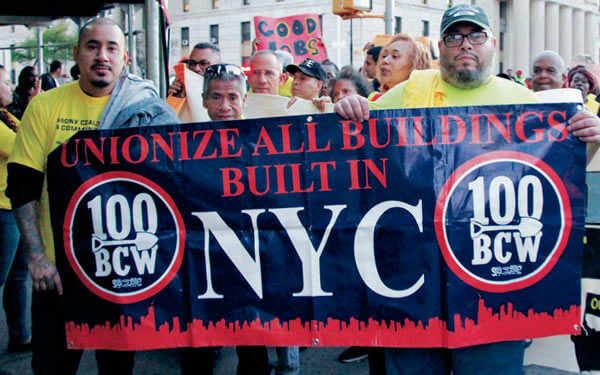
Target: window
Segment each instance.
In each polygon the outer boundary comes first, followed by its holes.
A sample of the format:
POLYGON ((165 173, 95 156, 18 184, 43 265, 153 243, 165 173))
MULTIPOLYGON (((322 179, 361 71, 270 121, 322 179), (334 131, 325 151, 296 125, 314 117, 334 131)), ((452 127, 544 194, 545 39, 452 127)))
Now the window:
POLYGON ((218 24, 214 24, 209 26, 209 30, 210 40, 211 43, 217 45, 219 44, 219 26, 218 24))
POLYGON ((422 21, 423 25, 422 35, 425 36, 429 36, 429 21, 424 20, 422 21))
POLYGON ((248 65, 249 63, 252 51, 251 38, 251 22, 241 22, 241 31, 242 53, 242 65, 248 65))
POLYGON ((181 45, 182 47, 189 46, 189 27, 182 27, 181 30, 181 45))
POLYGON ((471 5, 477 5, 477 1, 475 0, 471 0, 471 5))
POLYGON ((218 9, 219 7, 219 0, 212 0, 212 9, 218 9))
POLYGON ((426 5, 427 4, 427 0, 422 0, 422 4, 426 5))
POLYGON ((190 8, 190 0, 183 0, 183 12, 189 12, 190 8))
POLYGON ((394 33, 397 34, 402 32, 402 17, 396 16, 395 19, 395 29, 394 33))
POLYGON ((250 0, 242 0, 244 6, 245 5, 250 5, 250 0))

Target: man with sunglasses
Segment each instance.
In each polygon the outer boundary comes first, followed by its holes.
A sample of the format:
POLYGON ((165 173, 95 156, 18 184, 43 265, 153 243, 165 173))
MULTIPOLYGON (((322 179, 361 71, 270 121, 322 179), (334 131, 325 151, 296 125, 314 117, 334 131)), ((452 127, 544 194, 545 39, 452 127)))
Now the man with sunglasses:
MULTIPOLYGON (((246 77, 239 66, 231 64, 215 64, 206 68, 204 74, 204 81, 203 104, 209 116, 212 121, 242 120, 242 112, 245 107, 246 95, 246 77)), ((268 352, 265 346, 241 346, 236 348, 239 361, 238 365, 237 374, 242 375, 267 374, 271 372, 268 363, 268 352)), ((214 363, 214 348, 206 347, 202 348, 190 348, 183 351, 181 359, 182 374, 212 374, 214 363)))
POLYGON ((231 64, 215 64, 206 68, 204 79, 203 105, 212 121, 221 121, 242 119, 242 112, 245 107, 246 97, 246 77, 242 71, 238 66, 231 64))
MULTIPOLYGON (((393 88, 373 103, 359 96, 348 97, 337 102, 334 109, 341 117, 355 121, 366 121, 369 117, 369 109, 382 109, 486 105, 538 103, 537 97, 526 88, 514 82, 496 77, 493 73, 493 62, 496 45, 487 16, 480 7, 461 4, 448 9, 444 14, 441 22, 440 61, 440 71, 431 70, 413 71, 409 79, 393 88)), ((438 348, 424 349, 417 348, 385 349, 385 365, 387 375, 411 374, 432 375, 453 373, 487 375, 520 375, 522 371, 524 348, 524 341, 510 341, 453 349, 438 348)), ((588 112, 583 111, 570 118, 568 129, 585 142, 600 142, 600 121, 588 112)))
MULTIPOLYGON (((188 69, 203 76, 204 76, 206 68, 212 65, 220 63, 220 51, 218 47, 210 43, 201 42, 196 44, 187 59, 183 61, 188 69)), ((180 82, 179 80, 175 80, 168 90, 168 96, 185 97, 184 83, 180 82)))

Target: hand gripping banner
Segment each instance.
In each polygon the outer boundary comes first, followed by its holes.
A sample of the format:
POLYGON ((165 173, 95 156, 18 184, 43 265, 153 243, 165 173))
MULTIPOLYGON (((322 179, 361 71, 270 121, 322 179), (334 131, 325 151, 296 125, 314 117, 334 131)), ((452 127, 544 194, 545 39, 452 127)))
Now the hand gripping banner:
POLYGON ((484 343, 579 332, 581 256, 583 240, 586 154, 584 144, 569 134, 565 122, 577 111, 576 104, 529 105, 372 111, 370 120, 358 124, 331 114, 81 132, 53 152, 48 161, 48 182, 58 265, 65 292, 68 343, 73 348, 147 349, 186 346, 262 345, 430 347, 459 347, 484 343))

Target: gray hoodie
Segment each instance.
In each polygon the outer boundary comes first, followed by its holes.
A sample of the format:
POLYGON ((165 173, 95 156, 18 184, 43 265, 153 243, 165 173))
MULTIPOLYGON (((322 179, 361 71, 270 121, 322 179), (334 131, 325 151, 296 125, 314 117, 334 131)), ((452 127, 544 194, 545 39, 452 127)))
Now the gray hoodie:
POLYGON ((109 101, 102 115, 100 122, 99 129, 108 129, 158 125, 176 124, 180 122, 178 117, 172 108, 163 100, 159 96, 152 82, 130 74, 124 74, 119 77, 113 90, 109 101))

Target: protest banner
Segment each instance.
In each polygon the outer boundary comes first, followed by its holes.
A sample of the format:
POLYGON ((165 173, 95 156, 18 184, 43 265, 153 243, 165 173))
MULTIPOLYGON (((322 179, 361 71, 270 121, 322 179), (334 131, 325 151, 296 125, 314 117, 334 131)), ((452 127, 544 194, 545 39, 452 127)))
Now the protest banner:
POLYGON ((327 53, 324 45, 321 39, 322 35, 319 14, 303 14, 280 18, 275 18, 259 16, 254 16, 255 37, 261 41, 257 46, 259 49, 284 50, 290 53, 294 56, 294 62, 298 63, 309 57, 320 62, 327 59, 327 53))
POLYGON ((581 257, 583 241, 586 154, 584 144, 567 133, 566 120, 577 111, 577 103, 371 111, 371 119, 363 123, 342 120, 335 114, 298 116, 127 129, 80 132, 48 157, 48 181, 57 263, 63 282, 68 346, 74 348, 150 349, 182 346, 271 345, 426 347, 459 347, 492 342, 579 332, 581 257))

